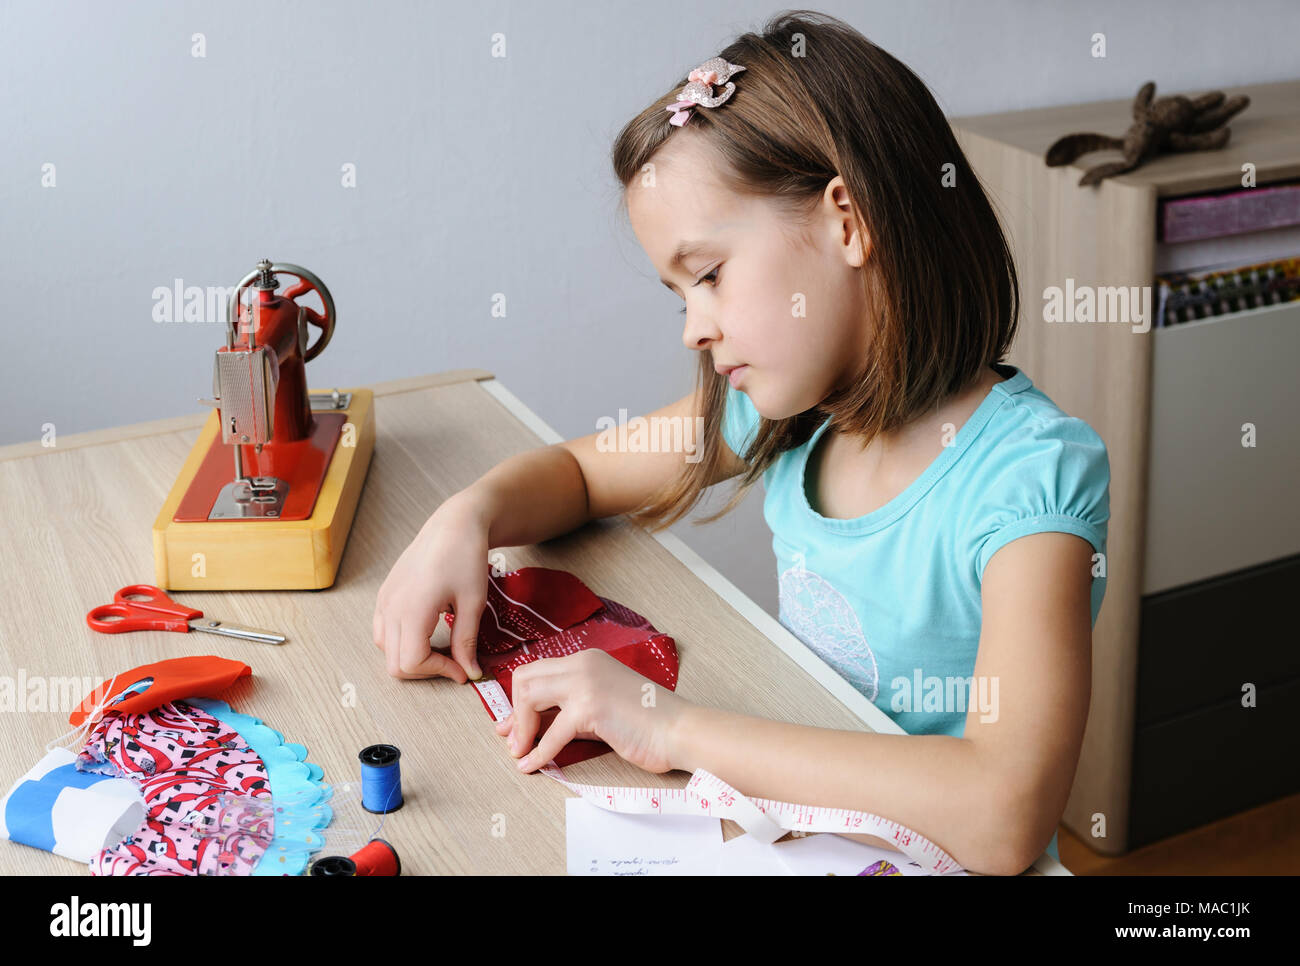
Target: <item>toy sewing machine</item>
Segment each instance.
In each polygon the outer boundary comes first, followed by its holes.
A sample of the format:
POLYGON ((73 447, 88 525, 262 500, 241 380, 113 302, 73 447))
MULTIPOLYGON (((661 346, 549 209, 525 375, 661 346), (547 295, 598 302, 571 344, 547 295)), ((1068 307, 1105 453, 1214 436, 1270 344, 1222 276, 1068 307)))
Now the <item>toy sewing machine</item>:
POLYGON ((229 302, 225 345, 215 351, 213 398, 198 400, 214 408, 155 521, 153 532, 157 586, 181 590, 318 589, 333 584, 375 444, 373 393, 363 388, 309 394, 304 365, 322 353, 332 337, 337 317, 332 296, 319 278, 301 267, 264 260, 239 282, 229 302), (324 315, 294 300, 314 290, 324 305, 324 315), (296 276, 297 283, 279 295, 277 274, 296 276), (310 323, 322 331, 309 347, 310 323), (249 305, 240 301, 248 289, 254 290, 249 305))

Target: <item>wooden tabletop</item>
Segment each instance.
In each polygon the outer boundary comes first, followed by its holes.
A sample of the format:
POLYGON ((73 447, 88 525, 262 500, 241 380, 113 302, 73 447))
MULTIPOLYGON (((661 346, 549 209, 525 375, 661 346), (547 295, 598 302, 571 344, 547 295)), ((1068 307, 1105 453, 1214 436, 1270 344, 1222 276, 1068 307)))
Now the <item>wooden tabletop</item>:
MULTIPOLYGON (((399 746, 405 806, 386 818, 382 835, 400 853, 404 874, 564 874, 566 789, 541 774, 519 774, 474 689, 447 680, 407 681, 391 678, 372 641, 371 624, 376 595, 391 566, 438 504, 512 454, 560 439, 485 370, 463 370, 376 385, 377 439, 372 463, 335 585, 323 591, 178 593, 179 601, 225 620, 284 633, 290 641, 280 647, 196 633, 141 632, 101 636, 85 626, 84 613, 126 584, 153 580, 151 524, 208 413, 57 438, 52 448, 37 442, 0 447, 0 541, 5 549, 0 595, 0 676, 47 679, 53 690, 68 678, 91 679, 75 700, 117 672, 167 658, 211 653, 247 662, 254 673, 221 695, 235 710, 256 716, 305 748, 332 785, 358 780, 358 750, 379 741, 399 746)), ((682 660, 678 693, 695 702, 774 719, 836 729, 900 733, 900 728, 672 534, 656 535, 616 517, 532 547, 501 548, 507 569, 538 565, 571 571, 598 594, 627 604, 675 639, 682 660)), ((68 730, 68 708, 7 713, 0 757, 0 793, 41 758, 45 744, 68 730)), ((688 774, 647 774, 611 753, 565 769, 569 780, 607 785, 683 787, 688 774)), ((63 874, 79 872, 76 863, 35 849, 6 842, 0 846, 0 873, 63 874)), ((1031 872, 1062 874, 1061 866, 1045 855, 1031 872)))

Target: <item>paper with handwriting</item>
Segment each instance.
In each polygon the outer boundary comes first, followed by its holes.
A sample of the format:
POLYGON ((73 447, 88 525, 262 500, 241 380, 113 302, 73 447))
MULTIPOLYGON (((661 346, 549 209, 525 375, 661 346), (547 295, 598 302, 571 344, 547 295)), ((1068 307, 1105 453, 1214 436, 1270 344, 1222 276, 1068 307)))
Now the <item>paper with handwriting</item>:
POLYGON ((572 875, 629 876, 667 875, 710 875, 716 868, 722 843, 721 821, 717 819, 695 816, 645 815, 617 813, 595 806, 580 798, 568 798, 566 804, 567 872, 572 875))

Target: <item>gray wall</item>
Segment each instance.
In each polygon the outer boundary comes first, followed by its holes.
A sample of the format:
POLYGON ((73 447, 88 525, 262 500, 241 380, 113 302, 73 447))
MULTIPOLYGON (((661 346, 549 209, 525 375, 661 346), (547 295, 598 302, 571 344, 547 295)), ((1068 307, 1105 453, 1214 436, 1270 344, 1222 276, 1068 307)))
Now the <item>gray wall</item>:
MULTIPOLYGON (((0 390, 0 444, 35 439, 49 422, 62 434, 190 412, 210 387, 212 351, 222 338, 222 320, 154 322, 156 287, 232 285, 262 257, 302 264, 322 277, 336 298, 340 321, 332 345, 308 370, 312 386, 360 384, 460 367, 488 368, 566 438, 594 432, 598 416, 648 412, 689 391, 694 355, 682 347, 676 297, 661 286, 621 215, 607 156, 613 136, 630 116, 690 68, 781 7, 767 3, 480 2, 458 3, 10 2, 0 6, 0 131, 0 275, 8 298, 0 320, 6 348, 0 390), (491 316, 493 293, 506 294, 507 317, 491 316), (505 35, 506 57, 490 56, 495 33, 505 35), (346 164, 356 165, 356 188, 340 185, 346 164), (195 33, 205 35, 206 57, 191 55, 195 33), (55 187, 41 185, 45 165, 54 165, 55 187)), ((907 63, 926 81, 950 116, 1131 96, 1145 79, 1157 79, 1160 94, 1294 77, 1298 15, 1293 0, 1224 5, 1207 2, 891 2, 821 3, 907 63), (1108 57, 1091 58, 1089 37, 1107 34, 1108 57)), ((679 523, 677 532, 775 614, 775 581, 758 492, 740 510, 707 529, 679 523)))

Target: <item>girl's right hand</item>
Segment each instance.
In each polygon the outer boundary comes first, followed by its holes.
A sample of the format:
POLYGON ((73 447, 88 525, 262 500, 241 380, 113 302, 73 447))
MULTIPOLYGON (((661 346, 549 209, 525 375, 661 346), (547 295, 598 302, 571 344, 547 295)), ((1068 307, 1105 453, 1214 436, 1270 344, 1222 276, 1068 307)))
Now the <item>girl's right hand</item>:
POLYGON ((489 526, 471 506, 454 498, 443 503, 428 520, 392 568, 378 593, 373 622, 373 641, 384 653, 389 674, 406 679, 446 676, 460 683, 482 676, 475 657, 478 623, 486 603, 489 526), (451 658, 434 651, 430 643, 441 613, 449 610, 457 616, 452 629, 451 658))

